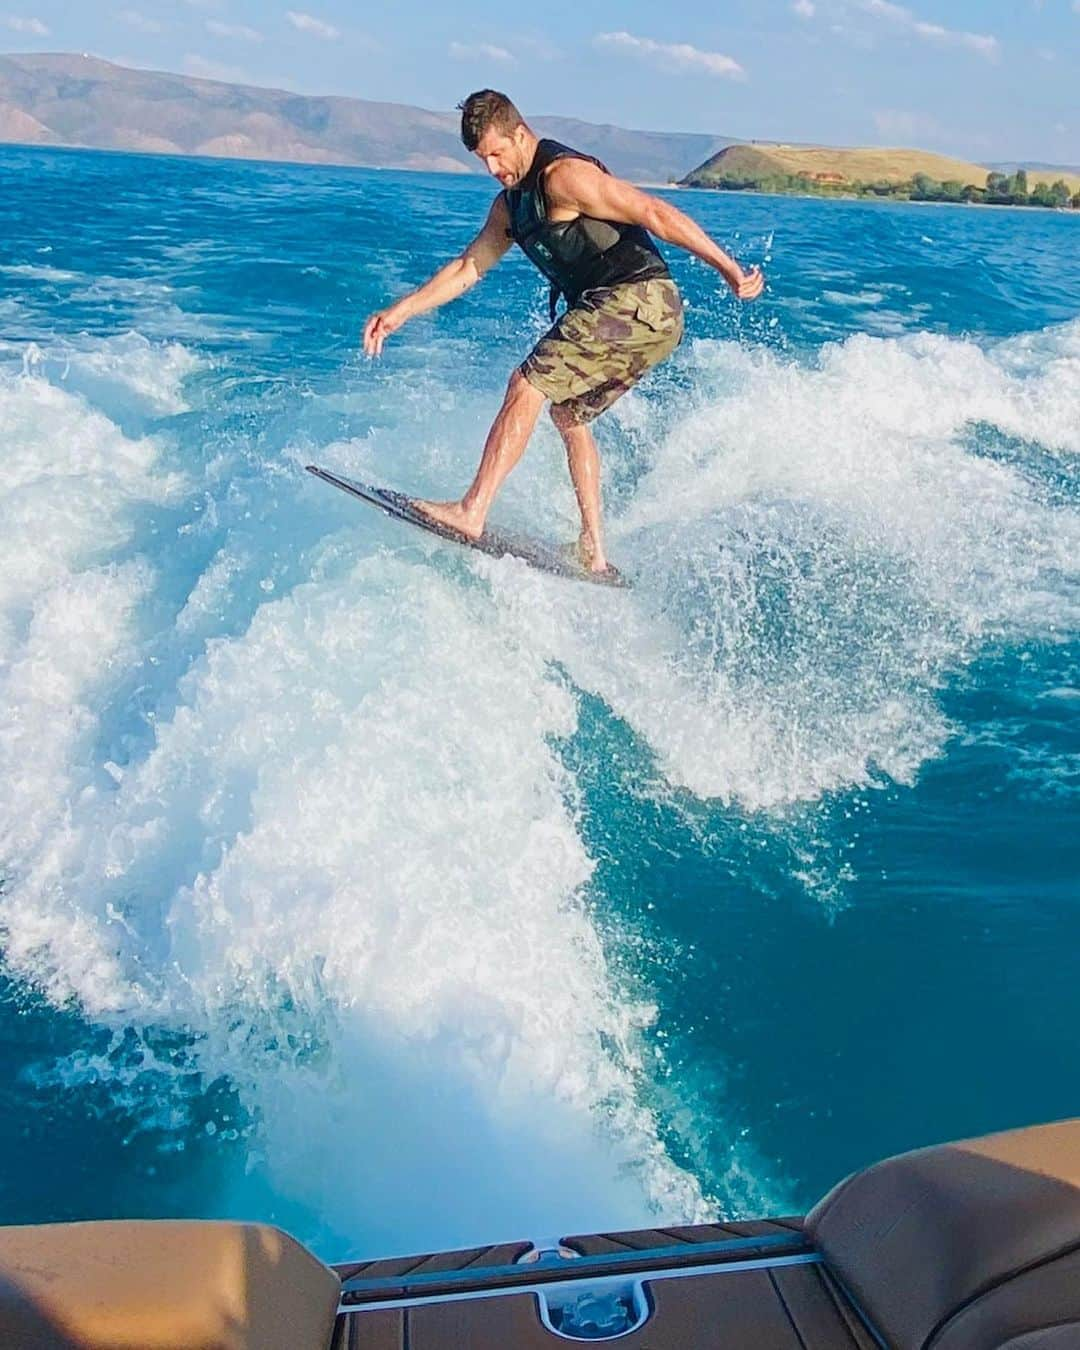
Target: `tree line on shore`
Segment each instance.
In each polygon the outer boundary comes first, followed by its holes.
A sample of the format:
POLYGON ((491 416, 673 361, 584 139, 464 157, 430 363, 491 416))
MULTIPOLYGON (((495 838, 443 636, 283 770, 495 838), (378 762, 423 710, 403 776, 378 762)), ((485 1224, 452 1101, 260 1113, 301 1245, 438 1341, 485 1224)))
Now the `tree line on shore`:
POLYGON ((1030 189, 1026 170, 1019 169, 1011 175, 995 171, 989 172, 984 186, 962 183, 957 180, 938 181, 923 173, 915 173, 911 179, 903 181, 882 180, 866 182, 836 178, 824 181, 807 174, 770 173, 761 175, 721 175, 708 183, 690 184, 696 186, 708 186, 723 190, 754 190, 773 193, 787 193, 832 196, 864 196, 887 197, 901 200, 981 203, 991 205, 1022 205, 1038 207, 1080 209, 1080 190, 1073 193, 1062 178, 1050 184, 1040 180, 1030 189))

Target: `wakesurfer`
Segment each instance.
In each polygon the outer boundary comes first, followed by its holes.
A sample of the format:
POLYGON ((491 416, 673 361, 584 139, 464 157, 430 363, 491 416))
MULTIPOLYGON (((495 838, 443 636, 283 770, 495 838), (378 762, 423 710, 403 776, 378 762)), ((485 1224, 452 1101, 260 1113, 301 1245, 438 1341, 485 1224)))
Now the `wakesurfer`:
POLYGON ((475 478, 460 501, 414 501, 416 509, 469 538, 479 538, 496 492, 522 455, 545 402, 564 443, 582 522, 580 545, 583 564, 593 571, 607 571, 601 524, 599 456, 589 423, 675 350, 683 336, 683 300, 652 236, 685 249, 718 271, 739 300, 753 300, 763 291, 764 277, 756 266, 747 273, 681 210, 612 175, 597 159, 534 134, 506 94, 482 89, 461 103, 461 140, 502 185, 480 233, 465 250, 418 289, 367 319, 362 340, 367 355, 379 356, 387 338, 410 319, 459 297, 478 282, 516 242, 552 284, 552 320, 559 293, 568 307, 510 377, 503 403, 489 432, 475 478))

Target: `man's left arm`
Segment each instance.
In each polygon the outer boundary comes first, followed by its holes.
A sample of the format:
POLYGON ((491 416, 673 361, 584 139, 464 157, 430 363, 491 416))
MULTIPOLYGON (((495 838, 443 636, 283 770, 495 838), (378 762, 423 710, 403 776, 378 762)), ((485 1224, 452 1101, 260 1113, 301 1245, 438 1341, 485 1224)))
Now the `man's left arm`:
POLYGON ((688 216, 665 200, 645 193, 631 184, 601 170, 589 161, 566 158, 555 162, 544 176, 544 190, 549 209, 554 206, 575 210, 587 216, 642 226, 659 239, 685 249, 720 272, 735 295, 744 300, 752 300, 762 292, 764 276, 756 265, 747 273, 688 216))

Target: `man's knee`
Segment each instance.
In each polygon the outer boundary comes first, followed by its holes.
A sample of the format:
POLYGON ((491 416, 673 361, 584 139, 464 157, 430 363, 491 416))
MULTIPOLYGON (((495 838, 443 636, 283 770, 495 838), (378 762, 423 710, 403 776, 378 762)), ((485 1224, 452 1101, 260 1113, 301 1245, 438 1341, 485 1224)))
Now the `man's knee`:
POLYGON ((509 379, 504 399, 504 403, 532 404, 539 405, 543 403, 545 396, 534 386, 528 381, 519 368, 515 368, 509 379))

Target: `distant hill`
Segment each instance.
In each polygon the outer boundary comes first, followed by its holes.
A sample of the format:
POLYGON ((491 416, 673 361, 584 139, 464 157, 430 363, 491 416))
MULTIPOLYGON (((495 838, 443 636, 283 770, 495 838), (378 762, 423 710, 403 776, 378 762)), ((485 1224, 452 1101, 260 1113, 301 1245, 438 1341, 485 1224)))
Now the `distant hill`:
POLYGON ((1023 167, 1030 177, 1035 176, 1048 182, 1063 176, 1067 182, 1071 178, 1080 181, 1080 165, 1056 165, 1039 162, 1023 163, 1013 161, 1009 162, 997 162, 986 165, 987 169, 1012 174, 1023 167))
MULTIPOLYGON (((902 149, 801 147, 783 144, 747 143, 724 147, 681 180, 685 186, 706 187, 786 175, 806 177, 818 186, 843 190, 844 184, 907 183, 919 172, 938 182, 952 181, 984 187, 989 169, 985 166, 924 151, 902 149)), ((1045 174, 1029 168, 1028 175, 1032 188, 1038 180, 1063 178, 1072 193, 1080 190, 1080 176, 1055 170, 1045 174)))
MULTIPOLYGON (((459 140, 459 113, 340 97, 309 97, 283 91, 129 68, 84 55, 64 54, 0 55, 0 141, 150 152, 475 173, 484 171, 459 140)), ((542 115, 530 120, 535 129, 598 156, 618 175, 640 182, 672 182, 732 140, 721 136, 637 131, 542 115)))
MULTIPOLYGON (((480 164, 460 143, 458 113, 334 96, 305 96, 279 90, 125 67, 84 54, 41 53, 0 56, 0 142, 483 174, 480 164)), ((988 167, 914 150, 838 149, 762 142, 744 143, 721 135, 640 131, 558 117, 529 117, 534 129, 599 157, 618 175, 640 183, 715 186, 726 180, 756 180, 776 175, 807 175, 827 190, 852 182, 904 183, 919 171, 936 180, 985 185, 988 167)), ((1029 185, 1064 177, 1072 192, 1080 191, 1080 173, 1042 165, 1029 165, 1029 185)))

